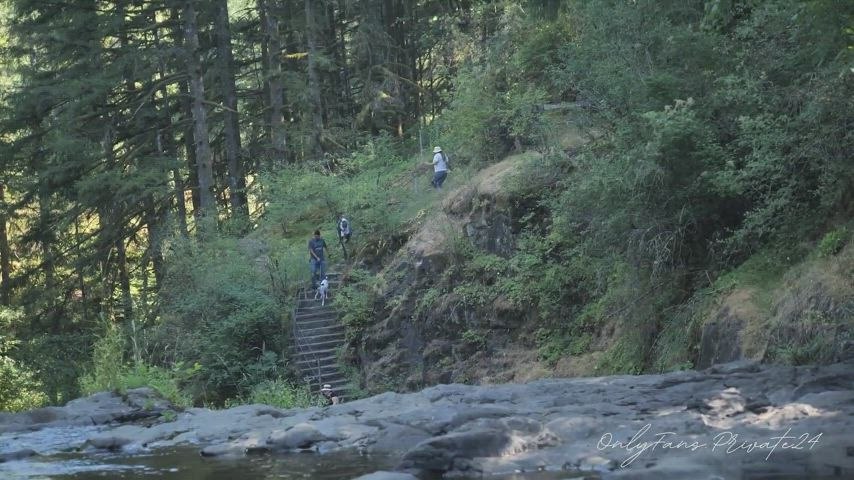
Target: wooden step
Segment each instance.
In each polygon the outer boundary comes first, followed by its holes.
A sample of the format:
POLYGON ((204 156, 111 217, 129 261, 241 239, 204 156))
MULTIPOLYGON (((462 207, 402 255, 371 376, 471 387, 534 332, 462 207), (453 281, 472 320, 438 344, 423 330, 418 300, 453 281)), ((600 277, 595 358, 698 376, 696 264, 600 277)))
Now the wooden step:
POLYGON ((321 320, 316 320, 305 322, 300 322, 295 325, 298 332, 302 332, 316 328, 334 326, 341 325, 337 319, 323 319, 321 320))
POLYGON ((316 359, 306 359, 295 362, 296 367, 305 375, 310 376, 316 375, 318 369, 322 373, 326 376, 339 373, 339 366, 337 362, 337 357, 333 356, 316 359))
POLYGON ((344 329, 343 325, 339 324, 334 324, 334 325, 306 328, 297 328, 297 334, 302 338, 323 334, 339 333, 339 332, 343 333, 344 329))
POLYGON ((308 323, 313 321, 332 320, 338 320, 338 315, 334 313, 326 312, 322 312, 322 313, 306 315, 297 315, 294 320, 301 324, 308 323))
POLYGON ((343 331, 339 333, 331 333, 309 336, 300 336, 300 342, 304 345, 312 343, 315 341, 336 340, 340 341, 343 345, 345 339, 345 335, 343 331))
POLYGON ((316 351, 308 350, 297 352, 294 358, 298 362, 319 360, 317 361, 332 361, 337 362, 337 356, 338 348, 332 348, 334 349, 314 350, 316 351))
POLYGON ((336 339, 329 339, 327 340, 323 340, 315 341, 311 343, 304 343, 302 344, 305 350, 312 351, 320 351, 325 350, 332 347, 337 351, 343 344, 340 340, 336 339))
POLYGON ((321 312, 338 313, 335 307, 328 304, 324 306, 305 307, 296 309, 295 312, 296 315, 308 314, 323 313, 321 312))
POLYGON ((317 378, 318 372, 324 380, 324 383, 328 383, 331 380, 335 380, 340 373, 339 367, 337 364, 319 365, 321 366, 305 364, 298 366, 301 375, 306 378, 317 378))
POLYGON ((330 295, 322 306, 322 301, 319 299, 316 300, 312 298, 303 298, 298 300, 297 309, 314 306, 319 307, 326 306, 330 306, 333 304, 334 300, 330 295))
POLYGON ((313 359, 336 358, 340 348, 331 348, 328 346, 321 349, 313 349, 309 347, 304 350, 297 353, 297 359, 302 360, 313 359))

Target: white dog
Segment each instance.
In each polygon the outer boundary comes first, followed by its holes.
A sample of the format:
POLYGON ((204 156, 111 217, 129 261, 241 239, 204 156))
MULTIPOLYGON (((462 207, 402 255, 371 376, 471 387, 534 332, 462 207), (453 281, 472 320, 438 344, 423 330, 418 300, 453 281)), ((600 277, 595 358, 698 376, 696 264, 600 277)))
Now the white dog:
POLYGON ((317 300, 319 297, 322 301, 321 305, 325 307, 325 301, 327 297, 329 286, 328 278, 324 278, 320 283, 320 285, 316 292, 314 299, 317 300))

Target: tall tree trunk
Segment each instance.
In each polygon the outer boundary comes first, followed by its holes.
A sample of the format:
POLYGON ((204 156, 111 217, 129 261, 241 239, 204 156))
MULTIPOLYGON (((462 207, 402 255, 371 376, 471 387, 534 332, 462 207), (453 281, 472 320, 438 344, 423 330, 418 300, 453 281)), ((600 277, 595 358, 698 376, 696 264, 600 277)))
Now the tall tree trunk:
POLYGON ((253 168, 258 171, 272 163, 271 137, 269 104, 270 94, 270 76, 268 59, 269 53, 268 43, 265 35, 267 21, 265 8, 263 0, 256 0, 262 38, 260 42, 260 67, 261 75, 258 89, 262 92, 261 101, 263 124, 261 135, 253 133, 257 130, 258 123, 253 123, 252 128, 253 134, 250 141, 250 157, 254 159, 253 168), (266 143, 261 138, 267 138, 266 143))
POLYGON ((162 283, 164 276, 164 261, 162 245, 164 235, 161 226, 161 216, 158 211, 152 195, 147 195, 144 200, 146 213, 145 214, 145 221, 148 228, 148 236, 149 250, 148 255, 152 262, 156 284, 154 290, 158 290, 162 283))
POLYGON ((206 217, 216 219, 216 206, 213 191, 214 186, 213 173, 213 159, 208 134, 207 117, 204 104, 205 94, 201 61, 199 57, 199 44, 197 18, 195 6, 196 0, 186 0, 184 5, 185 51, 186 51, 193 126, 194 147, 198 176, 199 210, 196 214, 197 218, 206 217))
POLYGON ((7 217, 5 195, 5 184, 0 183, 0 283, 0 303, 5 306, 9 306, 11 294, 10 275, 11 269, 10 250, 7 229, 7 217))
MULTIPOLYGON (((179 204, 178 209, 184 212, 183 223, 186 223, 186 205, 183 193, 188 188, 191 193, 191 202, 193 209, 193 215, 197 215, 200 210, 200 204, 199 185, 194 136, 193 134, 194 124, 192 120, 192 102, 190 98, 187 80, 180 80, 178 84, 180 107, 184 119, 183 124, 182 140, 188 172, 187 181, 181 180, 180 172, 174 172, 176 186, 176 190, 180 188, 179 204)), ((171 15, 174 20, 172 31, 174 45, 180 45, 185 48, 185 36, 180 29, 179 14, 178 9, 172 9, 171 15)))
POLYGON ((313 129, 310 138, 310 150, 315 157, 319 159, 323 154, 323 149, 321 143, 321 136, 324 127, 323 123, 322 102, 319 76, 317 70, 317 57, 318 53, 317 42, 317 32, 318 28, 314 6, 317 0, 304 0, 306 27, 306 35, 308 51, 308 91, 313 129))
MULTIPOLYGON (((175 137, 169 98, 168 84, 165 80, 167 68, 165 59, 161 57, 159 61, 159 80, 161 84, 160 92, 162 97, 160 108, 161 114, 160 123, 162 127, 155 132, 155 141, 158 153, 162 157, 177 160, 178 155, 175 137)), ((180 169, 177 165, 172 168, 173 191, 179 231, 184 238, 188 237, 187 215, 185 193, 185 184, 180 169)), ((154 28, 154 36, 155 48, 160 51, 161 45, 159 29, 154 28)), ((179 44, 182 38, 178 28, 172 28, 173 41, 179 44)), ((179 104, 179 110, 183 104, 183 100, 179 104)), ((155 264, 155 275, 157 275, 157 268, 155 264)), ((178 92, 182 91, 180 83, 178 92)), ((157 104, 156 97, 153 103, 157 104)))
POLYGON ((115 246, 117 254, 117 265, 119 273, 119 279, 122 301, 122 305, 125 322, 129 325, 133 322, 133 305, 130 288, 130 278, 127 266, 127 256, 125 243, 123 238, 118 238, 115 242, 115 246))
POLYGON ((246 186, 243 162, 241 155, 241 146, 237 97, 233 63, 233 57, 227 0, 217 0, 216 8, 215 23, 220 75, 220 83, 225 106, 224 127, 226 163, 227 167, 230 203, 233 215, 248 218, 248 204, 245 190, 246 186))
POLYGON ((355 115, 357 109, 354 101, 351 80, 351 73, 347 56, 347 47, 345 34, 346 28, 346 23, 343 23, 339 33, 339 43, 342 54, 342 80, 345 90, 345 97, 348 103, 348 110, 345 112, 351 116, 355 115))
POLYGON ((179 89, 181 97, 182 111, 185 118, 185 124, 182 137, 188 174, 187 181, 183 188, 189 188, 191 192, 191 204, 193 208, 193 216, 198 215, 201 209, 197 154, 196 155, 193 115, 193 104, 189 92, 188 82, 182 80, 179 84, 179 89))
POLYGON ((282 49, 278 18, 273 6, 277 0, 257 0, 260 18, 262 19, 262 29, 265 40, 267 53, 265 61, 267 65, 269 94, 270 128, 270 158, 275 165, 284 165, 287 149, 284 121, 284 112, 281 57, 282 49))
POLYGON ((90 320, 88 309, 88 302, 89 302, 84 273, 85 264, 82 258, 81 249, 81 239, 79 229, 79 217, 75 217, 74 224, 74 236, 76 259, 76 271, 78 278, 80 293, 80 298, 79 296, 83 311, 83 319, 88 323, 90 320))
MULTIPOLYGON (((123 237, 121 233, 123 227, 118 222, 116 201, 112 196, 111 192, 107 192, 106 198, 98 204, 99 226, 99 234, 102 251, 100 256, 101 264, 101 275, 104 280, 110 277, 110 260, 113 248, 117 253, 116 263, 120 278, 120 286, 122 298, 122 307, 124 320, 128 322, 132 321, 132 303, 130 299, 130 285, 126 262, 126 252, 123 237)), ((114 119, 111 115, 107 120, 102 145, 105 162, 110 170, 117 168, 114 150, 115 142, 115 130, 114 119)), ((114 286, 111 281, 106 281, 107 287, 105 299, 108 303, 112 299, 114 286)))
POLYGON ((56 291, 55 271, 56 267, 52 245, 54 238, 53 229, 51 225, 51 207, 50 192, 47 192, 44 185, 39 185, 39 206, 40 243, 44 260, 42 264, 45 277, 45 288, 48 303, 46 310, 48 325, 52 333, 58 334, 61 328, 60 320, 55 303, 56 301, 56 291))

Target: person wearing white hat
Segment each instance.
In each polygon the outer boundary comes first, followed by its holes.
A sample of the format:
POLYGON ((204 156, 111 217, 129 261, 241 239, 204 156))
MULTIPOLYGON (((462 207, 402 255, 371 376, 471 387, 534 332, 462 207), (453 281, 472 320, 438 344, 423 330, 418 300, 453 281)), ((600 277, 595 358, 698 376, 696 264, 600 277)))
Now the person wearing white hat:
POLYGON ((433 149, 434 155, 432 161, 427 164, 434 166, 434 175, 431 184, 437 189, 441 189, 443 183, 448 174, 448 166, 447 157, 439 146, 437 146, 433 149))
POLYGON ((335 405, 340 403, 340 399, 335 393, 332 388, 330 384, 324 384, 321 389, 320 392, 327 402, 327 405, 335 405))

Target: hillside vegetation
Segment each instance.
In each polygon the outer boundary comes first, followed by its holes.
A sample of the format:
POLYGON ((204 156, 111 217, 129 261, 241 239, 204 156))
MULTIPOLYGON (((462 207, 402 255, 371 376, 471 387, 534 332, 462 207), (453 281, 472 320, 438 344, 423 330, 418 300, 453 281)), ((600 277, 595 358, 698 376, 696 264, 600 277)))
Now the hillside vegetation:
POLYGON ((437 382, 515 381, 554 374, 633 373, 692 368, 741 357, 800 364, 832 362, 850 354, 854 303, 854 222, 854 3, 816 0, 531 1, 413 2, 382 2, 379 16, 330 0, 315 12, 308 1, 287 21, 281 9, 297 2, 261 2, 232 9, 234 59, 224 64, 220 10, 171 8, 165 3, 108 2, 102 12, 68 7, 45 10, 35 2, 15 0, 9 13, 2 146, 7 230, 2 232, 4 336, 0 338, 0 409, 18 409, 66 401, 84 391, 151 384, 182 404, 224 405, 259 400, 289 405, 310 402, 287 362, 291 298, 309 276, 305 243, 315 228, 321 228, 349 285, 335 297, 350 337, 341 359, 367 391, 410 389, 437 382), (451 174, 443 192, 429 188, 429 153, 435 144, 450 154, 451 174), (333 240, 335 213, 346 212, 356 230, 346 258, 333 240), (198 14, 201 45, 179 29, 198 14), (234 127, 243 145, 231 164, 234 127), (239 95, 229 108, 228 77, 239 95))

